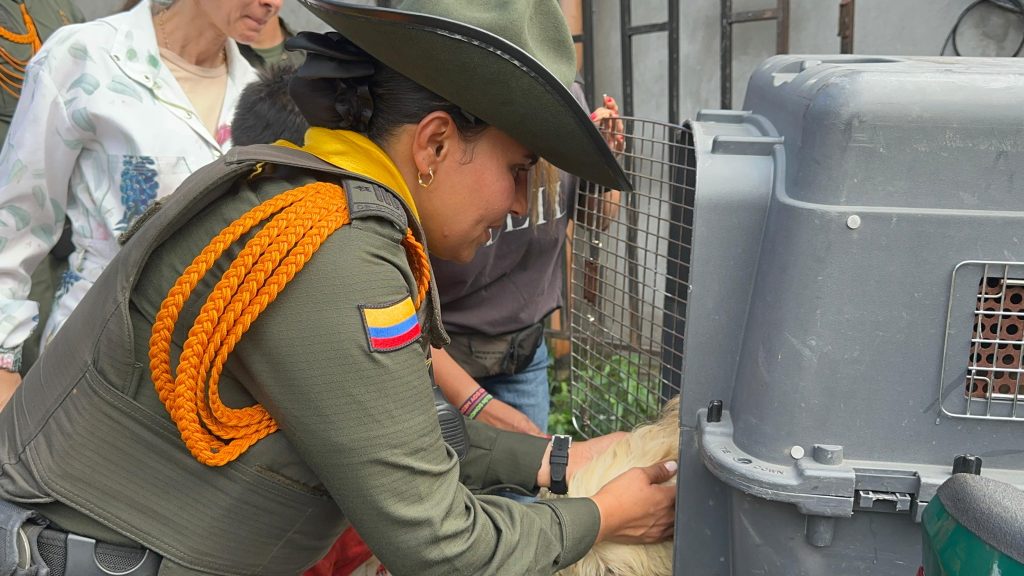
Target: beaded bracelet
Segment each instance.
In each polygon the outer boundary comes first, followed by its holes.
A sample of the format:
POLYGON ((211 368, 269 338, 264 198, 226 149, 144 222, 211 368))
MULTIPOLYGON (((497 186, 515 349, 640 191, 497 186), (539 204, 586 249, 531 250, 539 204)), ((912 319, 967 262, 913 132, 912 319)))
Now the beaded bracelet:
POLYGON ((489 393, 485 393, 483 397, 479 401, 472 409, 468 416, 471 419, 476 419, 481 412, 482 412, 484 408, 493 398, 489 393))
POLYGON ((476 419, 483 409, 493 398, 493 397, 482 388, 477 388, 462 404, 459 409, 460 413, 471 419, 476 419))

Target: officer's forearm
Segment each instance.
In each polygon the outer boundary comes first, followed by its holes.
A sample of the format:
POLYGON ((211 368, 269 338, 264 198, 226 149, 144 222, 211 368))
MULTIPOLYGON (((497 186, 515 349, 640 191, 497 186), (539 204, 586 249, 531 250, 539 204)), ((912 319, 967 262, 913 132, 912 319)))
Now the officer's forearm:
POLYGON ((457 407, 476 390, 478 384, 444 349, 432 348, 431 353, 433 370, 435 382, 447 399, 453 406, 457 407))
MULTIPOLYGON (((573 442, 569 449, 569 459, 566 470, 567 480, 571 480, 577 471, 588 463, 595 457, 609 448, 614 444, 628 435, 623 432, 617 432, 584 441, 573 442)), ((550 487, 550 468, 549 463, 551 447, 549 443, 543 457, 537 476, 537 485, 541 487, 550 487)))

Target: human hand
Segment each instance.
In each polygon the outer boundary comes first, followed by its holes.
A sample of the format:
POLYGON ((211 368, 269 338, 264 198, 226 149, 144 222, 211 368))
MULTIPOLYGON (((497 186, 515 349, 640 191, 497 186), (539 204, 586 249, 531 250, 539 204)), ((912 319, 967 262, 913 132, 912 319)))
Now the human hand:
POLYGON ((0 409, 1 411, 11 398, 21 382, 21 377, 19 373, 0 369, 0 409))
POLYGON ((612 189, 614 190, 605 190, 598 195, 590 195, 586 196, 585 203, 586 208, 582 217, 587 225, 601 231, 606 231, 609 227, 612 221, 616 219, 619 212, 621 191, 612 189))
POLYGON ((517 432, 539 436, 546 436, 525 414, 508 404, 494 398, 485 406, 476 419, 497 428, 517 432))
POLYGON ((620 475, 607 484, 592 497, 600 510, 601 525, 597 541, 607 540, 621 543, 636 544, 655 543, 669 538, 673 535, 676 487, 672 485, 661 485, 674 477, 678 466, 675 461, 666 461, 642 468, 633 468, 620 475))
POLYGON ((610 149, 615 153, 622 153, 625 148, 625 142, 623 122, 620 118, 618 106, 614 98, 604 94, 602 106, 594 110, 590 117, 596 123, 606 142, 610 149))

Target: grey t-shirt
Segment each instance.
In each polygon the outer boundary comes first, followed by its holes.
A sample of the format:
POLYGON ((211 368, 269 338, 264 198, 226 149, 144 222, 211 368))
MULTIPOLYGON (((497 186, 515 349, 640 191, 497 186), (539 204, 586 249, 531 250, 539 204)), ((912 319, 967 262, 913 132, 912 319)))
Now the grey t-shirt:
MULTIPOLYGON (((497 335, 520 330, 540 321, 562 304, 563 261, 561 257, 566 235, 566 227, 576 203, 579 178, 559 170, 560 183, 555 202, 544 202, 543 197, 530 199, 537 204, 536 218, 507 216, 505 225, 466 265, 435 258, 431 260, 440 297, 443 323, 449 332, 497 335)), ((580 83, 575 81, 570 90, 585 111, 587 106, 580 83)))

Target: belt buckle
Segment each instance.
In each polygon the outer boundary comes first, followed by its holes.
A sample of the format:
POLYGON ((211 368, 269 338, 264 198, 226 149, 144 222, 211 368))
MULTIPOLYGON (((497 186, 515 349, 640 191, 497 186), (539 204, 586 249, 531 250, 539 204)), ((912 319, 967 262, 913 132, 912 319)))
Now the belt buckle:
POLYGON ((17 563, 17 568, 21 570, 28 570, 31 566, 32 561, 31 544, 28 536, 23 527, 19 526, 17 529, 17 534, 16 543, 18 556, 17 563))
POLYGON ((90 538, 67 532, 66 548, 67 552, 65 574, 76 576, 156 576, 160 562, 160 557, 148 549, 144 549, 143 557, 133 566, 126 570, 111 570, 101 566, 96 555, 96 541, 90 538))

